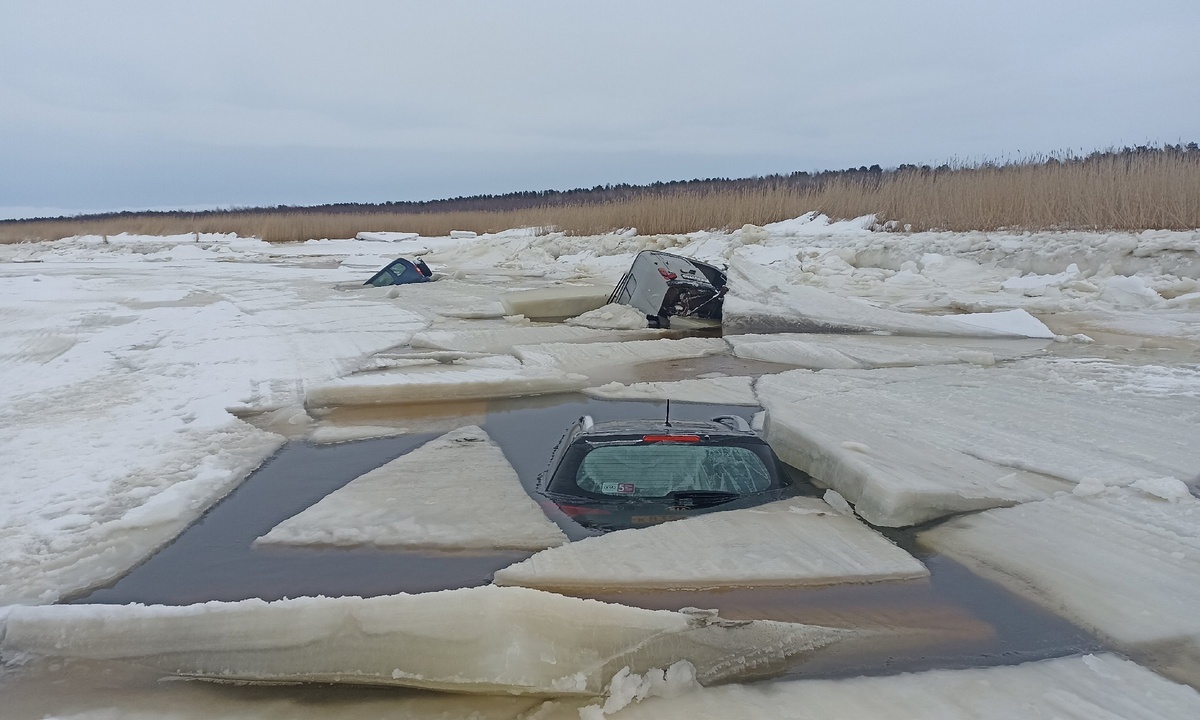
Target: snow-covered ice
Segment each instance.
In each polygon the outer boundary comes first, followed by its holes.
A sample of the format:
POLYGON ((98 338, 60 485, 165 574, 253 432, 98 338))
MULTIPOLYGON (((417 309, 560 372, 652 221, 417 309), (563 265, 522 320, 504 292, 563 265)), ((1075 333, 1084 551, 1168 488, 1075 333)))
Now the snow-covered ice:
MULTIPOLYGON (((614 720, 919 720, 1190 720, 1200 715, 1200 693, 1186 686, 1177 685, 1134 663, 1109 653, 1038 661, 1014 666, 943 670, 878 677, 794 681, 706 688, 635 702, 608 717, 614 720)), ((539 720, 578 720, 578 704, 551 701, 534 716, 539 720)))
POLYGON ((561 590, 610 590, 616 588, 656 589, 806 586, 927 578, 928 572, 921 563, 855 518, 839 513, 819 499, 798 497, 753 508, 717 512, 649 527, 617 531, 540 552, 495 574, 495 583, 561 590))
POLYGON ((864 369, 941 364, 966 363, 987 366, 1000 361, 1036 354, 1048 344, 1045 340, 945 338, 919 338, 902 336, 816 334, 765 334, 729 335, 725 337, 738 357, 814 369, 864 369))
POLYGON ((798 370, 760 378, 755 388, 767 415, 767 438, 781 458, 841 493, 869 523, 886 526, 913 525, 945 515, 1041 499, 1091 478, 1112 485, 1125 485, 1144 478, 1192 476, 1200 463, 1200 417, 1192 396, 1156 392, 1153 369, 1102 362, 1081 362, 1058 359, 1027 359, 996 369, 959 365, 871 370, 798 370))
POLYGON ((1170 477, 1139 480, 1130 488, 1109 488, 1080 485, 1086 491, 954 519, 920 535, 920 541, 961 562, 976 571, 1114 641, 1125 652, 1152 658, 1178 679, 1200 688, 1200 615, 1195 610, 1195 600, 1200 594, 1200 499, 1191 496, 1181 481, 1170 477))
POLYGON ((197 244, 188 238, 149 244, 112 240, 111 244, 39 244, 46 259, 30 275, 27 265, 0 263, 0 441, 6 469, 0 480, 0 602, 43 602, 113 579, 179 532, 283 443, 283 437, 250 426, 225 411, 229 406, 245 412, 274 410, 298 403, 307 384, 332 379, 354 367, 365 355, 405 341, 426 323, 420 316, 384 302, 334 289, 337 271, 213 261, 239 252, 257 254, 259 242, 197 244))
POLYGON ((347 377, 312 387, 307 393, 306 404, 313 407, 388 404, 404 404, 514 397, 575 391, 587 385, 586 377, 548 367, 525 367, 501 368, 448 366, 448 370, 437 369, 426 372, 393 371, 347 377))
POLYGON ((680 402, 705 403, 723 405, 737 405, 758 406, 758 400, 753 391, 751 378, 742 376, 689 379, 677 381, 645 382, 626 384, 615 382, 584 389, 584 393, 595 398, 630 400, 668 400, 680 402))
POLYGON ((530 319, 547 318, 567 318, 577 316, 604 306, 614 289, 610 286, 574 285, 562 285, 551 287, 509 292, 500 298, 508 315, 521 315, 530 319))
POLYGON ((1023 310, 961 315, 928 316, 877 307, 861 300, 842 297, 814 286, 790 284, 781 273, 769 268, 736 261, 729 268, 729 292, 725 298, 722 324, 728 334, 795 332, 807 333, 822 332, 858 333, 883 332, 901 335, 960 337, 1029 337, 1052 338, 1054 334, 1039 321, 1023 310))
POLYGON ((698 682, 707 685, 780 673, 807 653, 855 635, 855 631, 770 621, 726 622, 705 613, 653 611, 519 588, 483 587, 430 593, 362 598, 299 598, 268 603, 258 600, 178 606, 53 605, 15 608, 9 616, 2 647, 6 654, 23 653, 54 657, 122 660, 152 667, 166 673, 223 680, 333 682, 403 686, 464 692, 596 696, 624 666, 637 674, 686 660, 695 668, 698 682))
POLYGON ((566 543, 566 536, 545 515, 524 489, 516 473, 500 449, 480 427, 468 426, 444 435, 348 483, 300 513, 282 522, 255 542, 268 544, 402 547, 452 549, 503 549, 540 550, 566 543))

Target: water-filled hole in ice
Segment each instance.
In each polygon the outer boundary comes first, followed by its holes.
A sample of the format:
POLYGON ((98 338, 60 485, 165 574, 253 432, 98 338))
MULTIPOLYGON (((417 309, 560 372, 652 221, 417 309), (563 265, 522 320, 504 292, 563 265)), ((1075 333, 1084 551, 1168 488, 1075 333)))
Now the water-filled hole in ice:
MULTIPOLYGON (((109 588, 91 593, 82 602, 160 602, 174 604, 213 599, 270 598, 318 594, 371 596, 401 591, 414 592, 486 584, 495 570, 527 557, 527 553, 433 553, 365 549, 251 548, 254 537, 357 476, 417 447, 442 431, 323 447, 293 443, 167 548, 109 588)), ((890 641, 850 645, 796 669, 795 676, 833 676, 1006 663, 1069 654, 1099 646, 1089 635, 938 556, 915 550, 906 531, 888 531, 889 537, 930 565, 931 581, 808 589, 750 589, 721 592, 629 592, 601 595, 599 599, 652 608, 715 607, 732 618, 764 618, 846 626, 872 626, 896 631, 890 641)), ((586 412, 598 420, 660 416, 664 406, 659 402, 594 400, 578 393, 468 404, 530 490, 566 426, 586 412)), ((755 408, 673 403, 673 417, 704 418, 732 412, 750 418, 755 408)), ((378 407, 331 413, 337 421, 370 422, 412 409, 378 407)), ((574 540, 589 533, 560 517, 564 528, 574 540)), ((443 412, 442 425, 463 421, 443 412)))

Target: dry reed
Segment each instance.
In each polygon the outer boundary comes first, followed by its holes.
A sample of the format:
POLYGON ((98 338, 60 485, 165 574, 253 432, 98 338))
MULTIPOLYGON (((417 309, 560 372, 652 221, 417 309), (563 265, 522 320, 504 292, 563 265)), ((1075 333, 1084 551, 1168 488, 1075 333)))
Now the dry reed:
POLYGON ((511 210, 410 213, 380 212, 300 212, 285 210, 232 211, 196 214, 156 214, 9 222, 0 223, 0 242, 54 239, 83 234, 131 234, 233 233, 274 242, 353 237, 359 231, 399 231, 439 237, 453 230, 492 232, 515 227, 553 227, 578 236, 634 227, 642 234, 676 233, 766 224, 816 210, 837 219, 873 214, 891 227, 918 230, 1072 229, 1125 230, 1200 228, 1200 153, 1112 153, 1083 160, 1045 160, 931 170, 914 169, 843 176, 805 189, 780 183, 710 191, 677 191, 606 203, 550 206, 511 210))

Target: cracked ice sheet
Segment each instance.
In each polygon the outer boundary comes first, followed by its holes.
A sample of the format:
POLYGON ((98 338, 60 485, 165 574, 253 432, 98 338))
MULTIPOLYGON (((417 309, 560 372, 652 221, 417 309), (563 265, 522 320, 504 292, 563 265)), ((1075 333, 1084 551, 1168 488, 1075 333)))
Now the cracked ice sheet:
POLYGON ((900 336, 813 334, 779 334, 763 335, 725 335, 736 357, 816 369, 864 369, 942 364, 967 363, 988 366, 1000 361, 1036 354, 1047 346, 1046 340, 1020 339, 919 338, 900 336))
POLYGON ((574 371, 607 370, 615 366, 626 366, 658 361, 694 358, 725 353, 729 348, 726 342, 719 338, 684 338, 673 339, 642 340, 627 342, 604 342, 583 344, 563 343, 553 343, 519 346, 514 349, 514 353, 527 367, 560 368, 574 371))
POLYGON ((661 337, 664 331, 647 329, 637 330, 605 330, 554 324, 539 325, 514 325, 482 330, 436 330, 421 332, 413 336, 411 346, 417 348, 450 351, 490 353, 511 353, 514 346, 547 343, 586 343, 637 340, 661 337))
POLYGON ((913 557, 853 517, 838 513, 820 499, 798 497, 757 507, 717 512, 644 528, 617 531, 537 553, 529 559, 495 572, 496 584, 572 591, 617 588, 658 589, 705 589, 743 587, 808 586, 927 578, 928 570, 913 557))
POLYGON ((476 425, 452 431, 348 483, 305 510, 274 527, 255 543, 295 545, 320 545, 460 549, 514 549, 536 551, 566 543, 566 536, 545 515, 524 489, 501 449, 476 425))
POLYGON ((1200 500, 1189 495, 1182 481, 1161 481, 1129 488, 1078 487, 1079 494, 1064 494, 1048 500, 957 518, 920 535, 920 542, 965 564, 977 572, 1115 642, 1125 652, 1151 658, 1171 676, 1200 688, 1200 616, 1195 611, 1195 601, 1200 592, 1200 500), (1163 492, 1173 485, 1179 492, 1163 492))
POLYGON ((869 523, 885 526, 913 525, 945 515, 1041 499, 1089 479, 1117 486, 1161 476, 1191 477, 1200 463, 1200 412, 1194 399, 1182 393, 1163 394, 1151 367, 1134 367, 1095 361, 1031 359, 996 368, 954 365, 872 370, 798 370, 760 378, 755 389, 767 413, 767 437, 780 458, 841 493, 869 523))
POLYGON ((706 403, 711 404, 757 406, 758 400, 753 391, 751 377, 728 377, 692 379, 678 381, 644 382, 628 384, 613 382, 601 386, 583 389, 584 394, 597 398, 623 400, 652 400, 669 399, 676 402, 706 403))
POLYGON ((474 367, 442 366, 428 369, 419 368, 408 371, 383 372, 344 378, 310 388, 305 403, 312 407, 388 404, 406 404, 516 397, 576 391, 587 385, 586 376, 564 372, 548 367, 474 367))
POLYGON ((752 265, 736 258, 729 268, 729 291, 724 302, 722 323, 727 333, 780 332, 832 332, 851 333, 884 332, 902 335, 941 337, 1018 337, 1053 338, 1053 333, 1043 324, 1024 310, 960 315, 931 316, 908 313, 877 307, 857 298, 846 298, 812 286, 792 284, 784 275, 770 268, 752 265))
POLYGON ((526 720, 525 713, 545 702, 536 696, 469 695, 395 688, 332 688, 326 685, 303 687, 293 685, 246 687, 238 688, 222 683, 163 681, 162 672, 118 662, 71 660, 33 660, 0 680, 0 695, 4 700, 4 720, 255 720, 400 720, 526 720))
POLYGON ((15 608, 9 616, 2 646, 5 654, 127 661, 177 675, 264 682, 335 682, 502 694, 597 695, 622 666, 639 673, 686 659, 696 667, 698 680, 705 685, 778 674, 804 655, 859 633, 850 630, 770 621, 726 623, 707 614, 649 610, 568 597, 527 589, 488 586, 423 594, 374 597, 304 598, 276 601, 212 602, 187 606, 141 606, 62 605, 15 608))
POLYGON ((407 311, 332 288, 332 271, 216 262, 203 252, 198 260, 150 262, 145 255, 114 255, 102 261, 71 260, 40 265, 38 275, 27 275, 29 266, 0 266, 0 447, 6 468, 0 479, 0 602, 45 602, 113 579, 177 534, 279 446, 284 439, 236 420, 226 409, 269 410, 297 402, 305 382, 333 378, 357 364, 362 356, 405 340, 424 323, 407 311))
MULTIPOLYGON (((901 720, 1187 720, 1200 716, 1200 694, 1191 688, 1175 684, 1134 663, 1109 653, 1040 661, 1013 666, 928 671, 881 677, 777 682, 702 689, 669 698, 652 698, 632 704, 608 717, 617 720, 901 720)), ((539 720, 578 720, 579 703, 548 702, 535 717, 539 720)))

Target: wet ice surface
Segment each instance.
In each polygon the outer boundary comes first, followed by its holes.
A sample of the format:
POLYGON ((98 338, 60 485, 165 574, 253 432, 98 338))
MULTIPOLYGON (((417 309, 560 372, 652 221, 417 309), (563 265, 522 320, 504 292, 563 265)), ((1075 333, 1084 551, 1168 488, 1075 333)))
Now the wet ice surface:
POLYGON ((772 621, 726 622, 710 614, 648 610, 520 588, 486 587, 431 593, 360 598, 300 598, 267 603, 259 600, 179 606, 109 605, 53 605, 15 608, 9 615, 1 649, 7 654, 127 661, 177 675, 263 682, 339 682, 499 694, 596 695, 623 666, 638 674, 687 659, 702 685, 775 676, 804 656, 856 635, 857 631, 772 621))
POLYGON ((1193 605, 1200 590, 1200 503, 1179 479, 1159 478, 1136 482, 1133 488, 1105 488, 1102 484, 1080 485, 1075 492, 1048 500, 956 518, 922 534, 920 541, 962 562, 980 573, 1067 615, 1118 644, 1123 651, 1150 660, 1180 680, 1200 687, 1200 621, 1193 605))
MULTIPOLYGON (((755 387, 768 414, 767 437, 780 457, 840 492, 865 520, 883 526, 912 525, 945 515, 1036 500, 1088 480, 1118 485, 1160 476, 1190 477, 1200 459, 1193 440, 1200 435, 1194 396, 1160 389, 1160 374, 1144 367, 1094 361, 1046 359, 1021 361, 1004 367, 937 366, 872 370, 795 371, 762 378, 755 387)), ((1184 371, 1177 384, 1200 389, 1200 374, 1184 371)))
POLYGON ((823 501, 812 498, 793 498, 757 507, 719 512, 645 528, 617 531, 538 553, 527 560, 496 572, 495 583, 575 592, 641 588, 652 589, 801 586, 907 580, 927 577, 928 572, 919 562, 853 517, 841 515, 823 501))

